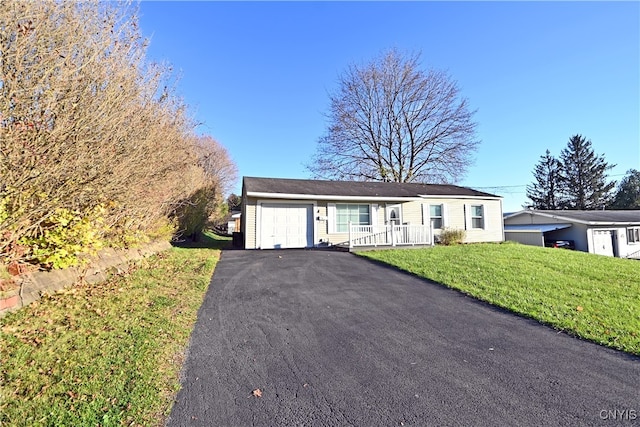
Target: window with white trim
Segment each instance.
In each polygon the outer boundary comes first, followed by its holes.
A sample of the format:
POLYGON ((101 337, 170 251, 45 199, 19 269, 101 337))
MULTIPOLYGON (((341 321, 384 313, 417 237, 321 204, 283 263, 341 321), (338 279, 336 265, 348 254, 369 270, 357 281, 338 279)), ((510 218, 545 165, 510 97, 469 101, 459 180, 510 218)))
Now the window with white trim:
POLYGON ((367 204, 336 204, 336 232, 348 232, 350 222, 354 225, 371 225, 370 216, 370 206, 367 204))
POLYGON ((430 211, 430 215, 429 215, 431 223, 434 229, 443 229, 443 210, 442 205, 430 205, 429 207, 430 211))
POLYGON ((472 228, 477 229, 484 229, 484 209, 483 205, 471 205, 471 222, 472 228))
POLYGON ((630 227, 632 228, 627 228, 627 242, 630 243, 640 243, 640 227, 630 227))

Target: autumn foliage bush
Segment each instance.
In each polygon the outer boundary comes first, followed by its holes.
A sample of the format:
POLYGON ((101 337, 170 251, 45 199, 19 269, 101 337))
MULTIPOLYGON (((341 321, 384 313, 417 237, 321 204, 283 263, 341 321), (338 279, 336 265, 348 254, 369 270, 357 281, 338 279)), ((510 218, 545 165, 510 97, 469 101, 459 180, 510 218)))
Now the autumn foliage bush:
POLYGON ((135 8, 129 3, 89 1, 71 2, 45 0, 37 2, 0 2, 0 261, 5 263, 16 260, 57 268, 76 264, 84 255, 104 246, 128 246, 147 239, 179 232, 180 215, 192 195, 204 188, 213 201, 220 199, 236 177, 236 170, 225 149, 212 138, 194 135, 195 125, 177 94, 169 66, 149 63, 146 58, 146 41, 140 34, 135 8))
POLYGON ((460 244, 464 242, 465 236, 465 231, 460 229, 449 228, 445 228, 441 233, 439 237, 439 243, 447 246, 452 245, 460 244))

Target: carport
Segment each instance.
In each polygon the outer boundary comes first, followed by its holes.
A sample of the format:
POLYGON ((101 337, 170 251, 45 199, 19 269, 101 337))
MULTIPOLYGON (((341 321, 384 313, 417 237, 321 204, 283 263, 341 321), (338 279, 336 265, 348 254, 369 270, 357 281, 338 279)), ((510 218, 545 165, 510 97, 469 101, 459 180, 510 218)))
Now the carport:
POLYGON ((504 224, 505 241, 512 241, 528 245, 544 247, 545 238, 545 234, 558 230, 570 228, 573 224, 563 223, 558 223, 554 224, 516 224, 512 225, 504 224))

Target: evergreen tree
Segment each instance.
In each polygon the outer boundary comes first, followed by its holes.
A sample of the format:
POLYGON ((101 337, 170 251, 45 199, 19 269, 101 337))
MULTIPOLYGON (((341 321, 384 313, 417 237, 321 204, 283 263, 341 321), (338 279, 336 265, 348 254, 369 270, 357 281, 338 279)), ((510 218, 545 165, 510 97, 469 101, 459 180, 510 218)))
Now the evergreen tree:
POLYGON ((613 202, 610 207, 613 209, 640 209, 640 171, 632 169, 627 171, 627 175, 621 181, 618 188, 613 202))
POLYGON ((575 135, 570 138, 566 148, 561 151, 560 160, 562 167, 562 171, 560 175, 560 180, 566 204, 562 207, 581 210, 601 209, 609 205, 612 199, 612 190, 615 186, 615 181, 607 182, 606 172, 615 166, 607 163, 602 155, 596 155, 592 147, 591 141, 580 135, 575 135))
POLYGON ((534 173, 535 182, 526 186, 527 197, 532 201, 531 207, 538 209, 554 210, 560 208, 562 204, 560 186, 561 163, 555 157, 551 156, 550 151, 547 149, 545 155, 541 156, 539 161, 535 168, 534 173))
POLYGON ((237 195, 233 193, 228 196, 227 200, 228 210, 230 211, 239 209, 241 206, 242 201, 241 196, 237 195))

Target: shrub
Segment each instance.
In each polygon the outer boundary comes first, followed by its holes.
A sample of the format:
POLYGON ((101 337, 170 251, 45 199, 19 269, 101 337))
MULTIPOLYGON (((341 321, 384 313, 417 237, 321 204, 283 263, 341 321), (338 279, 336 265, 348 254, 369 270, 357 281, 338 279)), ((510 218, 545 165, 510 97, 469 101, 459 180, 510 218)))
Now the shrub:
POLYGON ((169 66, 150 63, 146 60, 147 41, 141 35, 135 8, 128 3, 89 0, 81 2, 42 0, 35 2, 3 2, 0 8, 0 119, 0 265, 14 261, 40 263, 47 268, 62 268, 76 264, 82 255, 106 245, 134 246, 175 230, 168 218, 198 189, 213 187, 220 196, 228 191, 236 179, 236 170, 225 149, 212 138, 194 135, 195 124, 182 100, 174 93, 175 83, 169 66))
POLYGON ((177 208, 174 215, 178 223, 176 237, 180 238, 189 237, 195 241, 200 233, 204 230, 207 225, 208 219, 215 208, 217 204, 215 187, 211 186, 201 188, 196 191, 177 208))
POLYGON ((64 268, 77 265, 81 262, 82 255, 95 255, 96 251, 102 247, 102 234, 105 210, 103 206, 99 206, 84 213, 62 208, 57 209, 47 220, 42 223, 42 231, 35 237, 24 236, 19 242, 26 247, 26 255, 28 260, 36 262, 48 268, 64 268))
POLYGON ((460 244, 464 241, 465 235, 465 231, 460 229, 445 228, 440 235, 440 244, 447 245, 460 244))

